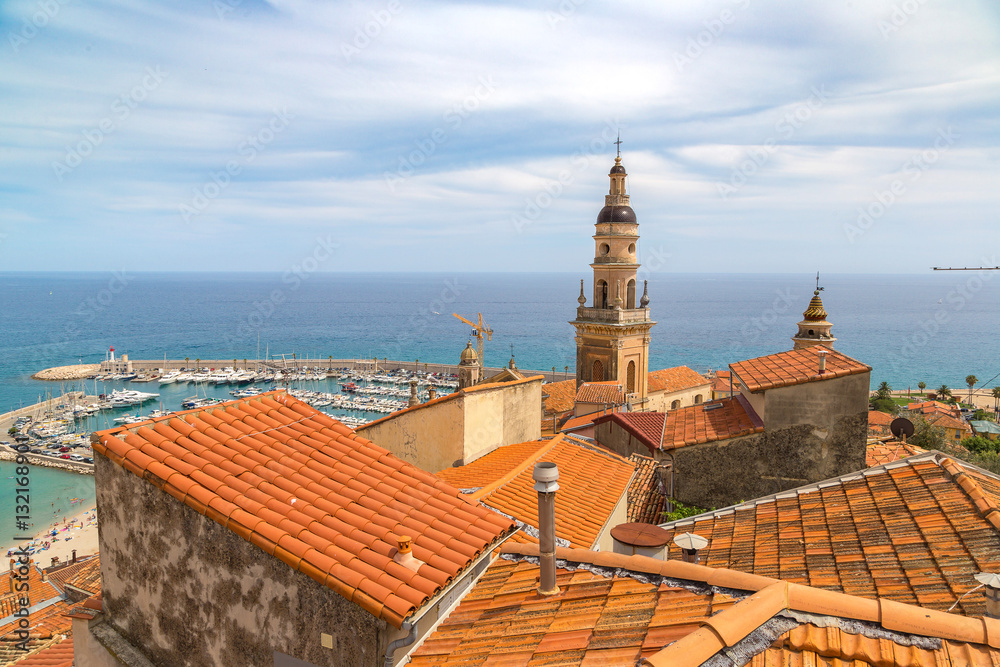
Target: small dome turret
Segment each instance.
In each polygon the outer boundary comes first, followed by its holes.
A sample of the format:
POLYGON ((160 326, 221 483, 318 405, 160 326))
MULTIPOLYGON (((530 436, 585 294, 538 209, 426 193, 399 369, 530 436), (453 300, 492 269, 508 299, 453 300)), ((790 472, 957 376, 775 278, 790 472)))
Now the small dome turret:
POLYGON ((478 356, 476 351, 471 344, 471 340, 469 340, 466 347, 461 354, 460 361, 462 364, 473 363, 478 363, 478 356))

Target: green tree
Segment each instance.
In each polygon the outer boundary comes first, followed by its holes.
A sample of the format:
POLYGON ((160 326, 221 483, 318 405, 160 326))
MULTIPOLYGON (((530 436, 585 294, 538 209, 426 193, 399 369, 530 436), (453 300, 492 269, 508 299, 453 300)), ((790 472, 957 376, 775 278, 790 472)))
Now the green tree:
POLYGON ((698 515, 711 510, 707 510, 693 506, 687 506, 671 498, 668 502, 673 507, 673 511, 667 512, 662 512, 663 521, 666 522, 674 521, 689 517, 698 515))
POLYGON ((927 386, 926 382, 922 381, 918 382, 918 388, 921 392, 921 393, 925 390, 927 386))
POLYGON ((980 453, 990 451, 997 452, 1000 442, 995 441, 983 436, 972 436, 962 440, 960 444, 971 452, 980 453))
POLYGON ((995 410, 1000 410, 1000 386, 994 387, 992 391, 992 395, 995 399, 995 410))
POLYGON ((975 385, 978 383, 978 378, 974 375, 970 374, 964 379, 969 389, 969 403, 972 404, 972 396, 975 385))
POLYGON ((885 381, 881 382, 876 391, 876 399, 891 399, 891 395, 892 389, 890 385, 885 381))
POLYGON ((875 410, 883 412, 892 415, 898 414, 899 406, 890 398, 883 399, 879 398, 876 398, 871 401, 871 407, 875 410))
POLYGON ((918 418, 914 420, 915 434, 908 439, 909 443, 929 450, 940 449, 946 443, 946 438, 943 429, 935 427, 922 418, 918 418))
POLYGON ((942 401, 946 400, 952 396, 952 391, 948 386, 944 384, 936 390, 937 398, 942 401))

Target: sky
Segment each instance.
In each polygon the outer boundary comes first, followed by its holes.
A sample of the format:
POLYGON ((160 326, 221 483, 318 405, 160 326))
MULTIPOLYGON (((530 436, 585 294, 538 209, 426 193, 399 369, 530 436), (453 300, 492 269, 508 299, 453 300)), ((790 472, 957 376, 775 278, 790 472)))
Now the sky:
POLYGON ((320 271, 579 271, 594 258, 593 223, 607 193, 618 133, 631 201, 640 225, 639 259, 656 272, 730 272, 925 273, 933 266, 997 266, 1000 195, 1000 5, 993 0, 724 0, 598 3, 591 0, 521 2, 180 0, 159 3, 128 0, 17 0, 0 6, 0 270, 284 271, 301 266, 320 271))

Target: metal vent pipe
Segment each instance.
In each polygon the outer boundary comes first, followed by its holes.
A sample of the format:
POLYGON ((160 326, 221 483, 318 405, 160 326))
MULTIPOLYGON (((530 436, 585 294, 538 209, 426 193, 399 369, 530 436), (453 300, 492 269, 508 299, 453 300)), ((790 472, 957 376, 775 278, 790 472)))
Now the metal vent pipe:
POLYGON ((540 574, 538 593, 542 595, 553 595, 559 592, 556 582, 555 529, 555 493, 559 487, 557 481, 559 477, 558 469, 555 463, 547 462, 538 462, 533 469, 534 488, 538 494, 539 536, 540 574))

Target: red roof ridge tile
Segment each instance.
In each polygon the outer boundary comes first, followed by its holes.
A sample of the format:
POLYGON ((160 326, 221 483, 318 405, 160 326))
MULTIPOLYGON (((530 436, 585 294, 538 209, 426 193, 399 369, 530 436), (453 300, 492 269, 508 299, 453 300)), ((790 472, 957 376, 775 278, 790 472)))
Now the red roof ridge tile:
POLYGON ((824 345, 810 347, 767 355, 730 364, 730 369, 751 393, 798 384, 842 377, 872 371, 870 366, 824 345), (819 374, 817 358, 820 352, 826 352, 826 370, 819 374))
MULTIPOLYGON (((762 623, 782 609, 827 616, 879 623, 885 630, 1000 648, 1000 619, 967 617, 881 598, 869 599, 728 569, 715 568, 676 560, 659 560, 652 557, 556 547, 556 560, 648 575, 656 575, 706 584, 710 586, 762 594, 752 595, 729 609, 752 609, 762 623)), ((689 665, 700 665, 703 660, 688 660, 678 641, 643 662, 654 667, 689 665)), ((737 629, 748 626, 744 622, 724 620, 712 624, 712 634, 726 642, 741 638, 737 629)), ((539 545, 507 542, 500 547, 501 553, 516 557, 538 558, 539 545)))
POLYGON ((995 529, 1000 531, 1000 505, 989 495, 985 491, 972 475, 950 458, 942 455, 940 464, 964 492, 968 495, 984 518, 995 529))

